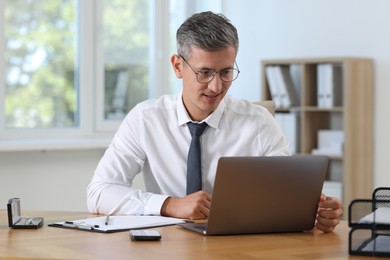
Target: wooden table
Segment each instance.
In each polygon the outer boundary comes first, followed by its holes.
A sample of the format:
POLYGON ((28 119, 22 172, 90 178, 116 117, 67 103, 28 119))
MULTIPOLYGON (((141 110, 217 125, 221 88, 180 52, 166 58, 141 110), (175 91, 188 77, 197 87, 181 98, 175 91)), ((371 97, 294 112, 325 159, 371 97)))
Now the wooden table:
POLYGON ((40 216, 45 218, 45 226, 37 230, 25 230, 9 229, 6 209, 0 209, 0 260, 9 259, 153 259, 289 259, 371 259, 366 257, 348 256, 348 235, 349 229, 346 222, 342 222, 334 232, 326 234, 317 230, 305 233, 269 234, 224 236, 205 236, 189 231, 177 226, 171 226, 157 228, 162 235, 161 241, 139 242, 130 241, 128 231, 108 234, 49 227, 46 224, 58 221, 73 220, 97 216, 86 213, 66 212, 22 212, 22 217, 40 216))

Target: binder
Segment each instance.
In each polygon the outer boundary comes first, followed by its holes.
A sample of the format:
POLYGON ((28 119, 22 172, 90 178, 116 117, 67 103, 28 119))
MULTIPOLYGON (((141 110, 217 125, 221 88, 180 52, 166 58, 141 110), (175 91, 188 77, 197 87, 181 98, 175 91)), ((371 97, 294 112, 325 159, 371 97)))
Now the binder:
POLYGON ((272 99, 275 103, 275 107, 277 108, 281 108, 282 106, 282 102, 280 94, 281 94, 280 90, 279 89, 278 84, 274 70, 275 67, 273 66, 268 65, 267 67, 266 65, 266 75, 272 99))
POLYGON ((266 74, 272 98, 275 102, 276 108, 287 108, 298 103, 297 94, 296 96, 294 84, 291 76, 289 66, 276 65, 274 66, 268 65, 266 68, 266 74))
POLYGON ((342 66, 335 64, 317 64, 317 106, 323 108, 331 108, 337 106, 342 106, 342 66))
POLYGON ((317 106, 321 108, 324 108, 325 106, 325 81, 325 75, 326 65, 329 65, 327 64, 318 64, 317 67, 317 106))
POLYGON ((280 92, 282 107, 287 108, 297 104, 297 97, 295 91, 294 85, 290 74, 289 67, 290 66, 275 66, 274 70, 278 84, 278 88, 280 92))

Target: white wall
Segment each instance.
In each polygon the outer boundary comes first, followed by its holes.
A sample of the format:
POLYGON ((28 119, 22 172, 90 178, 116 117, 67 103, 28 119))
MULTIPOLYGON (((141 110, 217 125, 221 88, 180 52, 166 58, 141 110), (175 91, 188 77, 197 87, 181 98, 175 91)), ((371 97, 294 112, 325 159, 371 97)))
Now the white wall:
POLYGON ((230 93, 235 96, 255 101, 260 98, 260 59, 288 58, 316 57, 355 56, 372 58, 374 62, 375 105, 374 110, 374 186, 390 186, 390 161, 387 157, 387 147, 390 147, 390 119, 386 112, 390 110, 390 49, 390 32, 389 28, 390 20, 388 13, 390 9, 390 0, 295 0, 291 1, 285 0, 224 0, 223 12, 236 26, 239 32, 240 40, 240 47, 237 62, 242 72, 232 88, 230 93))
POLYGON ((0 176, 1 180, 0 189, 0 208, 4 208, 9 198, 14 197, 20 197, 22 210, 30 209, 82 211, 86 211, 86 186, 89 182, 91 178, 98 161, 102 155, 102 150, 81 150, 77 151, 18 152, 0 153, 0 176))
MULTIPOLYGON (((374 118, 375 146, 374 163, 375 186, 390 186, 390 175, 388 171, 390 163, 386 155, 386 148, 390 146, 390 120, 386 113, 390 108, 390 88, 386 86, 390 83, 390 32, 388 27, 390 20, 388 13, 390 9, 390 0, 292 0, 224 0, 223 5, 224 14, 238 27, 240 38, 240 52, 237 60, 241 73, 231 90, 231 95, 255 101, 260 99, 260 60, 265 59, 334 56, 361 56, 374 58, 375 67, 375 113, 374 118)), ((78 210, 86 211, 85 191, 95 168, 103 152, 102 149, 92 150, 33 152, 0 152, 0 204, 0 208, 4 208, 8 199, 15 196, 21 197, 23 209, 53 210, 78 210)), ((139 180, 136 185, 142 186, 139 180)))
MULTIPOLYGON (((0 204, 0 208, 6 208, 6 204, 9 198, 16 197, 21 198, 21 204, 22 210, 46 210, 87 211, 86 200, 86 188, 91 179, 97 164, 104 152, 104 149, 87 149, 85 150, 49 151, 9 152, 0 152, 0 204)), ((143 180, 137 177, 135 183, 135 187, 143 188, 143 180)))

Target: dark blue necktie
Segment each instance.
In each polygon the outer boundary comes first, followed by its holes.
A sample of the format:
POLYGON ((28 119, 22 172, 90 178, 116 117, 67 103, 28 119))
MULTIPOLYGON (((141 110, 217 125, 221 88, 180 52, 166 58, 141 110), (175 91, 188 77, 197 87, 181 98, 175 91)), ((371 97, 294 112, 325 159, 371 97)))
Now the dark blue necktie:
POLYGON ((188 125, 192 138, 189 150, 187 164, 187 195, 202 189, 201 163, 200 137, 203 133, 207 125, 207 123, 198 124, 189 122, 188 125))

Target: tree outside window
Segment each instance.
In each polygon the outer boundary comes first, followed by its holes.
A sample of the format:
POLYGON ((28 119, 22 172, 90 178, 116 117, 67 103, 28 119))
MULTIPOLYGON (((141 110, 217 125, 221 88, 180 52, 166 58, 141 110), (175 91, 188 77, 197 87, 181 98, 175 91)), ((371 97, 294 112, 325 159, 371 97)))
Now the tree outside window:
MULTIPOLYGON (((79 103, 80 97, 79 90, 85 86, 79 85, 79 24, 79 16, 78 0, 8 0, 4 2, 5 66, 5 125, 6 129, 73 128, 79 127, 80 115, 79 103)), ((104 115, 106 119, 118 119, 126 113, 137 103, 149 97, 149 69, 150 1, 140 0, 105 0, 103 6, 103 47, 104 71, 96 73, 104 73, 104 115)))

